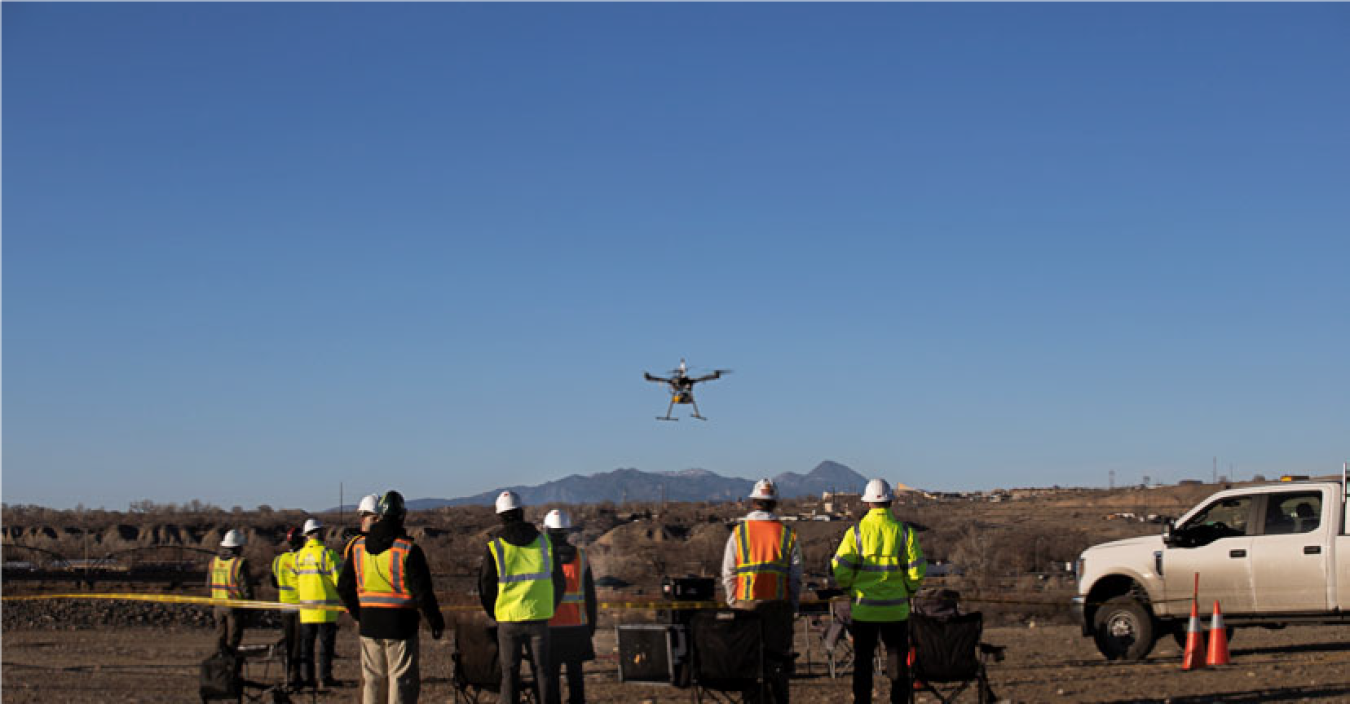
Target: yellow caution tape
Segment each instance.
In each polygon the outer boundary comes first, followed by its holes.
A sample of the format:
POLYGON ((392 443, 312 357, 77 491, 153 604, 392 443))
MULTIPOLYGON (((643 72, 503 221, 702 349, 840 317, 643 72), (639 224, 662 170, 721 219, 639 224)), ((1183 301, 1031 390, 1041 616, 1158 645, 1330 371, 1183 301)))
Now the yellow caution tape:
MULTIPOLYGON (((295 604, 257 600, 235 600, 204 597, 155 594, 111 593, 107 594, 67 593, 17 596, 4 596, 0 599, 6 602, 53 600, 121 600, 160 603, 193 604, 206 606, 263 610, 298 611, 302 609, 346 612, 345 608, 339 605, 302 606, 295 604)), ((691 610, 724 608, 724 604, 711 601, 633 601, 629 602, 599 602, 598 607, 605 610, 691 610)), ((962 596, 959 601, 963 603, 1063 607, 1068 605, 1064 600, 1045 601, 962 596)), ((441 611, 450 612, 475 611, 482 610, 480 605, 441 606, 441 611)), ((828 604, 833 601, 849 599, 842 596, 827 600, 817 599, 800 601, 803 606, 828 604)), ((1176 603, 1190 601, 1188 597, 1175 599, 1158 600, 1154 603, 1176 603)), ((1093 603, 1088 605, 1097 606, 1101 604, 1093 603)))

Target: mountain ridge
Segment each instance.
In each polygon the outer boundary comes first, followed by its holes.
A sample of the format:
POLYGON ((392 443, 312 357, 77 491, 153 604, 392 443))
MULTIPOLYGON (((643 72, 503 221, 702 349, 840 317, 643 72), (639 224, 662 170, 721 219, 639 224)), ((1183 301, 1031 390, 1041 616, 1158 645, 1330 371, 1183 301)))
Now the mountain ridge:
MULTIPOLYGON (((663 500, 684 502, 741 500, 751 492, 755 480, 723 476, 707 469, 695 468, 663 472, 648 472, 629 467, 588 475, 575 474, 533 486, 519 485, 505 486, 477 494, 453 498, 423 498, 406 501, 409 510, 425 510, 449 506, 492 505, 503 490, 515 491, 526 505, 557 504, 581 504, 634 501, 650 502, 663 500)), ((825 491, 860 492, 868 479, 842 464, 826 459, 804 474, 788 471, 772 477, 782 498, 816 496, 825 491)))

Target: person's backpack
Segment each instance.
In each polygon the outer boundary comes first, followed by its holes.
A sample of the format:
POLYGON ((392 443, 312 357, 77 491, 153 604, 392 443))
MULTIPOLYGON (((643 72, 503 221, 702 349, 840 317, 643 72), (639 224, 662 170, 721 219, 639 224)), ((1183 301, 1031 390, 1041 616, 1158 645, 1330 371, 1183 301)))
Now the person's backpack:
POLYGON ((243 693, 242 658, 233 652, 221 650, 208 657, 201 664, 199 692, 203 701, 218 699, 240 699, 243 693))

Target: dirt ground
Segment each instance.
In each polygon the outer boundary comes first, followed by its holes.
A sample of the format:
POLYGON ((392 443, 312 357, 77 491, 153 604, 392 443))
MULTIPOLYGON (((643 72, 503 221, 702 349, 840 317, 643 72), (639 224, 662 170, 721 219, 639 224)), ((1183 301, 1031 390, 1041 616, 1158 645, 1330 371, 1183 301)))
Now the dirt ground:
MULTIPOLYGON (((1173 704, 1350 701, 1350 628, 1327 626, 1291 627, 1281 631, 1239 630, 1233 639, 1232 665, 1220 669, 1181 672, 1179 650, 1171 641, 1160 643, 1148 659, 1137 663, 1107 663, 1072 625, 989 627, 983 640, 1008 647, 1006 661, 990 664, 991 680, 998 697, 1015 702, 1169 702, 1173 704)), ((196 702, 197 665, 211 647, 213 635, 208 629, 186 627, 69 630, 5 630, 2 645, 2 702, 196 702)), ((617 682, 614 630, 599 630, 595 647, 602 658, 587 665, 588 702, 620 704, 693 701, 692 690, 617 682)), ((792 681, 792 699, 800 704, 820 704, 849 701, 849 680, 829 678, 817 635, 798 633, 799 673, 792 681)), ((422 660, 423 702, 452 702, 448 640, 433 641, 424 634, 422 660)), ((359 702, 357 638, 348 627, 340 631, 335 675, 351 685, 313 696, 315 702, 359 702)), ((250 679, 271 683, 280 681, 279 667, 273 662, 251 661, 246 674, 250 679)), ((245 644, 274 641, 278 631, 258 630, 246 632, 245 644)), ((885 686, 880 679, 876 701, 884 701, 885 686)), ((971 690, 960 701, 976 701, 971 690)), ((935 701, 925 694, 917 702, 935 701)))

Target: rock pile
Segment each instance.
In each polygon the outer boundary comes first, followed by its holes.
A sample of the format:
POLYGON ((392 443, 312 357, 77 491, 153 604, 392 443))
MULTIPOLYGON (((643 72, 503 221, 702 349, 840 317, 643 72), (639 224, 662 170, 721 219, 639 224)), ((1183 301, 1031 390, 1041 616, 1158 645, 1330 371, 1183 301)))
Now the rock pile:
MULTIPOLYGON (((3 630, 74 630, 149 627, 159 628, 166 627, 213 628, 212 607, 202 605, 108 600, 52 599, 54 600, 7 601, 0 612, 3 630)), ((262 628, 279 628, 277 611, 250 611, 249 627, 262 628)))

